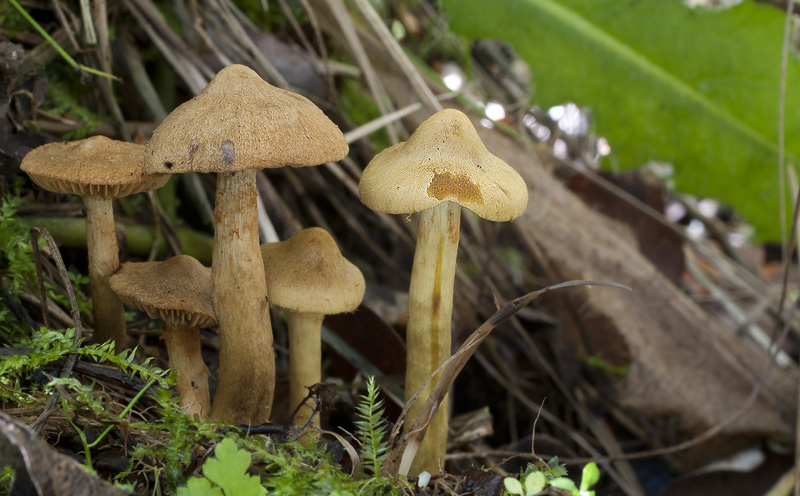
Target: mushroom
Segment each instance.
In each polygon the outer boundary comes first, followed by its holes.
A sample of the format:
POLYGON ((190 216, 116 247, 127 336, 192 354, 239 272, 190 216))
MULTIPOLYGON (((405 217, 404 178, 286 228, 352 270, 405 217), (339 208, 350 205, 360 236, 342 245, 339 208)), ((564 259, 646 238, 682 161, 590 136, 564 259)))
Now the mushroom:
POLYGON ((203 266, 198 260, 186 255, 179 255, 162 262, 123 263, 109 279, 110 287, 126 305, 146 312, 151 319, 162 319, 162 338, 165 342, 169 358, 169 367, 178 372, 177 391, 181 398, 179 405, 187 415, 201 421, 210 413, 210 400, 208 384, 209 372, 202 358, 199 328, 214 326, 217 322, 212 301, 211 284, 211 269, 203 266))
MULTIPOLYGON (((409 314, 407 328, 407 367, 405 388, 407 402, 434 371, 450 356, 452 300, 462 205, 482 218, 494 221, 509 221, 522 214, 527 204, 527 188, 521 177, 507 164, 486 149, 468 117, 458 110, 446 109, 433 115, 423 122, 407 141, 388 148, 376 155, 363 172, 359 187, 362 202, 373 210, 386 213, 405 214, 420 212, 416 245, 409 291, 409 314)), ((411 470, 413 474, 424 471, 437 474, 444 461, 447 432, 447 404, 445 400, 439 409, 423 440, 411 470)), ((408 411, 405 420, 406 430, 413 424, 435 383, 435 379, 427 384, 408 411)))
POLYGON ((214 303, 219 324, 220 362, 217 391, 210 416, 232 423, 257 424, 269 419, 274 389, 275 367, 267 291, 258 239, 256 169, 309 166, 342 159, 347 153, 348 147, 340 130, 315 105, 300 95, 271 86, 250 69, 240 65, 232 65, 220 71, 200 94, 172 111, 154 132, 145 152, 145 169, 152 172, 217 172, 212 280, 214 303))
MULTIPOLYGON (((342 256, 335 242, 328 232, 320 228, 314 227, 301 231, 284 241, 260 245, 266 271, 266 281, 272 303, 287 310, 289 332, 290 375, 289 384, 291 409, 297 407, 307 397, 307 387, 320 382, 321 378, 321 325, 325 316, 354 311, 362 301, 365 290, 365 282, 360 270, 342 256)), ((314 410, 304 403, 298 410, 293 420, 297 425, 304 426, 314 410)), ((319 426, 319 421, 317 417, 313 424, 319 426)))
POLYGON ((113 210, 113 199, 159 188, 165 184, 170 176, 163 174, 149 174, 144 172, 142 158, 144 146, 109 139, 100 135, 83 140, 61 143, 52 143, 41 146, 28 153, 22 161, 21 168, 39 186, 53 192, 80 196, 86 209, 87 244, 94 330, 92 341, 98 343, 114 340, 116 352, 122 351, 126 333, 123 304, 108 286, 108 277, 119 266, 119 252, 113 210))

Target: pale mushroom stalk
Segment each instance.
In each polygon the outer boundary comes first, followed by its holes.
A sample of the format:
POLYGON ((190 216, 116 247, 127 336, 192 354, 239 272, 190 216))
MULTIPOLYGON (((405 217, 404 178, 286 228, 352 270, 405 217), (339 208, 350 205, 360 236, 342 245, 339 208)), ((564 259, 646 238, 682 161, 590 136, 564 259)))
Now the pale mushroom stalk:
POLYGON ((209 371, 202 358, 200 333, 198 327, 190 324, 181 324, 175 323, 165 318, 162 322, 162 336, 168 352, 170 369, 179 371, 176 384, 176 389, 181 398, 178 405, 188 417, 193 417, 197 420, 202 421, 210 410, 210 396, 208 384, 209 371))
MULTIPOLYGON (((409 309, 407 331, 407 345, 409 350, 415 350, 414 355, 409 357, 405 380, 406 402, 415 394, 432 373, 451 355, 451 323, 454 281, 460 230, 461 207, 458 203, 447 201, 420 213, 416 247, 409 290, 409 309)), ((438 409, 433 421, 429 427, 415 459, 414 466, 424 470, 443 464, 441 457, 446 450, 448 405, 446 398, 438 409)), ((436 381, 435 376, 425 387, 409 409, 406 420, 417 418, 436 381)))
MULTIPOLYGON (((321 326, 324 319, 323 314, 297 312, 289 310, 287 313, 290 357, 289 358, 290 382, 290 409, 296 408, 308 395, 308 386, 321 382, 321 326)), ((311 416, 313 409, 310 405, 304 404, 298 410, 293 419, 296 425, 303 426, 311 416)), ((313 425, 318 427, 320 424, 318 415, 313 421, 313 425)))
POLYGON ((96 343, 103 343, 111 340, 115 340, 115 352, 121 352, 126 332, 123 303, 109 287, 108 278, 119 266, 118 247, 113 209, 113 200, 85 195, 82 199, 86 210, 86 239, 88 256, 94 332, 91 340, 96 343))
POLYGON ((220 353, 220 367, 218 373, 218 387, 212 410, 212 417, 243 424, 266 421, 269 417, 273 399, 275 366, 267 290, 261 253, 259 248, 255 170, 243 170, 238 172, 218 173, 215 209, 215 228, 213 262, 211 279, 219 327, 220 353))

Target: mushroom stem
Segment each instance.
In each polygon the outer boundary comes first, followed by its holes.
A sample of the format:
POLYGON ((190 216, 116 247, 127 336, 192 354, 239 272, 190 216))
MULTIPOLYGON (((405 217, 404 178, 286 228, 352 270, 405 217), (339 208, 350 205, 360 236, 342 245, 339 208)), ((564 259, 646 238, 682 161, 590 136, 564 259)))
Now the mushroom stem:
MULTIPOLYGON (((408 361, 405 388, 407 402, 439 365, 449 358, 451 350, 451 321, 454 279, 460 230, 461 206, 454 202, 446 201, 420 213, 416 247, 409 290, 409 317, 407 331, 408 361)), ((423 440, 412 467, 412 474, 426 470, 434 475, 439 473, 438 466, 443 466, 446 447, 448 419, 448 403, 446 397, 438 410, 423 440)), ((425 387, 410 408, 405 419, 406 431, 415 422, 436 381, 435 377, 425 387)))
POLYGON ((258 240, 256 170, 244 170, 236 172, 218 173, 214 215, 215 219, 214 249, 211 279, 219 329, 220 351, 220 365, 218 373, 218 385, 211 416, 227 422, 239 424, 260 424, 269 419, 275 384, 275 367, 269 307, 263 264, 258 240))
MULTIPOLYGON (((321 326, 324 318, 324 314, 306 313, 291 311, 287 311, 288 320, 290 384, 290 408, 294 409, 305 399, 308 394, 306 387, 321 382, 321 326)), ((305 424, 313 412, 313 408, 304 404, 294 416, 293 422, 300 426, 305 424)), ((319 416, 314 418, 313 425, 319 426, 319 416)), ((308 440, 304 435, 300 440, 308 440)))
POLYGON ((115 343, 115 353, 122 352, 126 331, 123 303, 109 286, 108 278, 117 268, 119 264, 118 248, 112 203, 112 199, 105 199, 85 195, 82 199, 86 210, 86 226, 90 284, 93 307, 93 317, 94 331, 91 342, 103 343, 113 339, 115 343))
POLYGON ((192 417, 201 422, 210 411, 210 399, 208 383, 208 377, 210 373, 203 360, 201 352, 201 343, 199 330, 196 326, 171 324, 166 320, 162 320, 162 337, 165 342, 169 357, 169 368, 178 372, 176 388, 181 399, 178 404, 188 417, 192 417))

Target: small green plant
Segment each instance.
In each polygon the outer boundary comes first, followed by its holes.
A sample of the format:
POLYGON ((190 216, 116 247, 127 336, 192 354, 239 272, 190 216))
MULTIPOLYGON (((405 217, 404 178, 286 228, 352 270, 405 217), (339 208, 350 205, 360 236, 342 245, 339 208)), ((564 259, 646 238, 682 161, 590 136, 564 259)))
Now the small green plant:
POLYGON ((591 462, 584 467, 581 479, 580 488, 576 487, 573 481, 565 477, 560 477, 550 481, 551 486, 564 490, 571 491, 574 496, 595 496, 595 491, 588 489, 592 486, 599 480, 599 470, 595 462, 591 462))
POLYGON ((186 487, 178 488, 177 496, 261 496, 266 494, 266 490, 261 484, 259 477, 247 474, 247 470, 251 466, 252 456, 248 451, 238 448, 235 441, 229 438, 225 438, 214 449, 215 458, 211 458, 206 461, 202 469, 204 477, 189 479, 186 487))
POLYGON ((563 465, 559 464, 556 456, 547 463, 541 463, 538 468, 535 464, 529 464, 525 471, 521 474, 519 479, 508 477, 504 479, 505 494, 523 496, 533 496, 542 492, 547 486, 571 492, 573 496, 595 496, 595 491, 589 489, 599 480, 599 469, 595 463, 591 462, 584 467, 579 489, 572 480, 566 477, 567 473, 563 465))
MULTIPOLYGON (((391 495, 400 493, 393 481, 380 475, 387 447, 383 440, 388 428, 382 416, 382 402, 378 399, 379 387, 370 378, 367 382, 367 392, 357 406, 356 438, 361 445, 362 471, 360 481, 345 474, 334 460, 332 451, 325 442, 315 438, 308 447, 295 442, 275 442, 247 436, 238 431, 229 431, 227 437, 218 444, 214 452, 216 457, 206 461, 202 468, 203 477, 189 479, 183 486, 177 488, 177 495, 209 495, 218 496, 268 494, 273 496, 316 495, 391 495), (259 475, 248 475, 248 471, 256 470, 259 475)), ((162 449, 154 451, 149 447, 139 447, 140 453, 137 457, 143 460, 146 452, 161 461, 192 451, 190 445, 175 446, 168 457, 162 449)), ((177 443, 183 438, 191 438, 198 428, 203 428, 204 424, 194 425, 190 431, 175 430, 175 424, 169 427, 170 439, 177 443)), ((178 464, 172 469, 165 470, 168 482, 180 484, 180 468, 189 465, 187 459, 184 465, 178 464)), ((221 435, 216 431, 206 429, 203 435, 207 441, 221 435)), ((177 418, 167 413, 170 422, 190 421, 184 416, 177 418)), ((165 430, 163 422, 150 428, 165 430)), ((140 427, 132 423, 131 428, 140 427)))
POLYGON ((0 473, 0 494, 8 494, 10 490, 14 477, 15 471, 12 467, 5 467, 0 473))
POLYGON ((546 476, 541 472, 537 471, 529 474, 522 479, 518 480, 511 477, 504 478, 504 485, 508 494, 523 496, 531 496, 539 493, 544 490, 546 483, 546 476))
POLYGON ((356 407, 356 414, 359 418, 355 423, 357 429, 356 438, 362 447, 361 454, 365 474, 380 475, 382 464, 386 457, 387 446, 383 439, 387 432, 388 428, 383 417, 384 409, 382 400, 378 400, 379 387, 375 384, 374 377, 368 377, 367 382, 367 394, 361 396, 362 400, 356 407))

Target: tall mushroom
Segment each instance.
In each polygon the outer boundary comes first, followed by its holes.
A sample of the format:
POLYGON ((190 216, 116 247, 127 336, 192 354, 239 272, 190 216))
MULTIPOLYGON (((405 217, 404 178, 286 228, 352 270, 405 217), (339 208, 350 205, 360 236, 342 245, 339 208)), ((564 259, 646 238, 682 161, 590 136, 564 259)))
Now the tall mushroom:
POLYGON ((263 263, 259 249, 257 213, 256 169, 288 166, 304 167, 342 159, 347 153, 348 147, 340 130, 315 105, 300 95, 271 86, 250 69, 240 65, 232 65, 220 71, 200 94, 172 111, 155 131, 146 148, 145 169, 152 172, 217 172, 212 285, 220 335, 220 363, 217 392, 212 407, 212 416, 231 423, 254 424, 266 421, 269 417, 274 389, 275 371, 272 336, 263 263))
POLYGON ((143 146, 109 139, 105 137, 98 136, 82 140, 63 143, 50 143, 34 149, 23 158, 21 167, 39 187, 58 193, 79 195, 82 199, 86 212, 87 247, 89 262, 89 273, 93 307, 94 332, 91 341, 98 343, 115 340, 116 351, 121 352, 126 333, 123 304, 108 286, 108 277, 119 266, 119 254, 113 210, 113 199, 159 188, 165 184, 170 176, 156 173, 152 174, 145 173, 142 160, 143 146))
POLYGON ((109 279, 110 286, 125 304, 145 312, 150 318, 162 320, 162 338, 165 342, 169 359, 169 367, 178 372, 176 389, 181 399, 178 404, 188 416, 202 421, 210 412, 210 401, 208 383, 209 372, 202 358, 199 328, 217 325, 212 300, 210 270, 188 255, 179 255, 162 262, 123 263, 109 279))
MULTIPOLYGON (((361 201, 373 210, 386 213, 401 214, 420 212, 415 253, 409 291, 409 313, 407 329, 407 367, 405 388, 407 401, 451 354, 451 321, 453 290, 462 205, 482 218, 494 221, 509 221, 522 214, 527 204, 527 189, 521 177, 507 164, 486 149, 468 117, 458 110, 446 109, 433 115, 423 122, 407 141, 383 150, 365 168, 359 186, 361 201)), ((445 400, 439 409, 423 440, 411 470, 413 474, 424 470, 436 474, 444 463, 447 433, 447 405, 445 400)), ((405 427, 410 428, 434 386, 430 381, 410 409, 405 419, 405 427)))
MULTIPOLYGON (((321 325, 325 316, 354 311, 362 301, 365 290, 365 280, 359 269, 343 257, 330 234, 322 228, 313 227, 299 232, 284 241, 260 245, 266 271, 267 287, 273 304, 286 309, 288 313, 290 369, 290 406, 294 409, 308 396, 306 387, 321 382, 321 325)), ((313 410, 304 404, 298 411, 293 420, 299 426, 305 425, 313 410)), ((318 426, 320 422, 316 418, 314 424, 318 426)))

